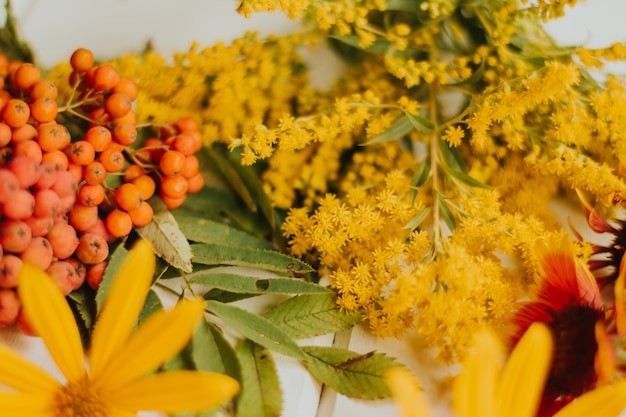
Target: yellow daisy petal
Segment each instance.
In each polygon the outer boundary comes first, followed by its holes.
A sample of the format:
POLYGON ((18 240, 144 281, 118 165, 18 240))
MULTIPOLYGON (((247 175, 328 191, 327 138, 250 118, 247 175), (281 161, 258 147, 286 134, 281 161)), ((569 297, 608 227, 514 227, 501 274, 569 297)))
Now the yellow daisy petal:
POLYGON ((182 350, 190 339, 202 316, 205 301, 199 298, 195 300, 184 300, 180 302, 170 311, 160 310, 156 312, 140 325, 125 346, 112 357, 100 374, 92 376, 94 383, 108 390, 115 390, 153 370, 182 350))
POLYGON ((456 417, 496 417, 495 411, 494 393, 504 355, 503 348, 494 334, 487 330, 482 330, 476 334, 474 351, 469 353, 463 364, 463 371, 456 377, 453 389, 454 393, 453 406, 456 417))
POLYGON ((516 417, 535 417, 551 363, 553 345, 551 332, 546 325, 536 322, 531 325, 513 351, 504 368, 497 389, 496 398, 498 399, 499 409, 497 416, 516 417))
POLYGON ((77 380, 85 376, 84 354, 78 329, 73 315, 64 296, 55 282, 40 268, 31 264, 25 263, 21 269, 18 279, 18 291, 26 317, 29 321, 37 334, 41 336, 51 354, 59 368, 68 380, 77 380))
POLYGON ((60 383, 39 367, 26 360, 11 349, 4 345, 0 344, 0 384, 4 384, 24 393, 45 393, 54 391, 60 387, 60 383))
POLYGON ((384 378, 391 391, 392 397, 399 410, 398 417, 430 417, 431 415, 424 392, 420 388, 412 374, 406 368, 396 367, 390 369, 385 373, 384 378))
POLYGON ((52 395, 44 395, 24 393, 16 393, 0 392, 0 410, 2 411, 2 415, 8 417, 12 416, 45 417, 50 416, 50 408, 52 401, 52 395))
POLYGON ((212 408, 230 399, 238 393, 240 388, 238 381, 224 374, 193 371, 174 371, 176 372, 163 373, 132 382, 119 390, 110 392, 111 398, 106 401, 115 408, 125 410, 136 410, 170 412, 196 412, 212 408))
POLYGON ((102 311, 96 323, 92 337, 92 342, 89 355, 90 372, 94 375, 101 374, 108 365, 109 360, 120 348, 124 346, 137 320, 153 278, 155 267, 155 255, 149 243, 141 238, 132 248, 112 284, 104 303, 102 311))
POLYGON ((585 417, 589 416, 618 417, 626 408, 626 381, 621 381, 611 385, 607 385, 589 392, 574 400, 569 404, 552 417, 585 417))

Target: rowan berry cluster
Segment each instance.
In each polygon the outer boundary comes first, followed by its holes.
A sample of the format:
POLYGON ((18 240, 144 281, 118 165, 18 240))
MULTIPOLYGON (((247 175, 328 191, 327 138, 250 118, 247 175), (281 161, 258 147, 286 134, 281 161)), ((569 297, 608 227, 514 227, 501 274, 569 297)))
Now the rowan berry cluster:
POLYGON ((10 326, 16 322, 25 333, 29 332, 27 324, 21 316, 21 307, 16 291, 17 277, 23 262, 33 263, 49 273, 66 296, 86 283, 96 290, 106 269, 110 245, 129 235, 134 228, 148 225, 154 214, 149 199, 157 192, 170 210, 182 205, 188 193, 198 192, 205 185, 195 153, 201 149, 202 139, 197 123, 192 118, 183 118, 173 123, 137 126, 132 106, 138 92, 138 86, 133 80, 121 77, 115 68, 106 64, 96 65, 91 50, 77 49, 69 60, 73 70, 69 78, 72 94, 65 105, 59 106, 60 98, 55 84, 43 78, 39 69, 34 64, 10 61, 0 52, 0 193, 0 326, 10 326), (141 128, 151 136, 140 145, 136 144, 141 128))

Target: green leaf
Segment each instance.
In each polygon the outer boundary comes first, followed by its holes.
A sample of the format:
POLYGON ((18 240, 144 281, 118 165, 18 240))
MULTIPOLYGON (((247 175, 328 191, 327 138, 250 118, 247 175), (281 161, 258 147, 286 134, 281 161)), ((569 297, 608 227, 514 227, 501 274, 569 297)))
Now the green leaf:
POLYGON ((282 410, 282 393, 278 376, 273 358, 266 349, 249 340, 244 340, 237 351, 242 370, 242 384, 241 391, 236 400, 236 417, 280 417, 282 410))
POLYGON ((404 229, 408 229, 412 230, 418 227, 423 221, 430 212, 431 211, 431 207, 430 206, 424 208, 403 227, 404 229))
POLYGON ((255 212, 257 211, 253 198, 242 179, 229 160, 229 158, 224 158, 218 148, 214 146, 215 147, 207 148, 207 153, 213 167, 215 167, 235 193, 240 197, 245 205, 250 211, 255 212))
POLYGON ((143 307, 139 317, 139 321, 141 322, 147 319, 151 315, 155 312, 163 308, 163 305, 159 297, 153 289, 150 289, 147 296, 143 307))
POLYGON ((151 222, 145 226, 135 228, 139 235, 150 242, 156 254, 162 258, 171 265, 176 268, 189 273, 193 271, 192 262, 193 254, 186 238, 178 226, 174 217, 168 209, 165 204, 158 196, 154 196, 148 201, 154 210, 154 216, 151 222))
POLYGON ((234 228, 226 224, 213 221, 198 217, 186 215, 175 215, 175 218, 181 230, 188 240, 203 243, 211 243, 262 249, 273 249, 273 246, 268 242, 234 228))
POLYGON ((396 55, 408 56, 413 55, 418 52, 415 48, 408 47, 403 50, 397 49, 393 43, 382 37, 377 37, 375 41, 372 44, 365 48, 360 46, 360 38, 356 35, 332 35, 328 38, 334 39, 358 50, 364 51, 368 53, 379 54, 383 54, 392 53, 396 55))
POLYGON ((392 141, 397 140, 403 137, 413 130, 413 126, 408 117, 404 115, 395 122, 386 130, 375 137, 369 141, 363 144, 363 146, 392 141))
POLYGON ((287 333, 265 318, 247 311, 241 308, 210 300, 205 303, 207 309, 222 320, 233 329, 239 332, 244 336, 269 349, 285 355, 299 359, 303 359, 304 355, 300 348, 287 333))
POLYGON ((90 344, 91 330, 93 327, 96 317, 96 307, 94 297, 94 292, 89 286, 84 286, 67 295, 68 303, 73 314, 81 337, 81 341, 84 349, 88 351, 90 344))
POLYGON ((451 168, 444 164, 441 164, 441 166, 447 174, 469 185, 474 187, 488 189, 492 189, 493 187, 477 180, 466 173, 462 171, 458 171, 451 168))
POLYGON ((209 265, 227 265, 244 266, 249 267, 286 274, 293 274, 298 275, 313 271, 311 267, 302 261, 279 252, 252 248, 236 247, 214 244, 191 244, 194 255, 194 263, 209 265))
POLYGON ((420 8, 422 1, 418 0, 387 0, 385 10, 390 11, 405 11, 419 13, 425 12, 420 8))
POLYGON ((450 167, 454 170, 462 172, 467 172, 465 161, 457 148, 451 147, 449 146, 448 142, 442 139, 439 139, 439 147, 445 160, 450 167))
POLYGON ((352 398, 368 400, 387 398, 391 395, 382 375, 390 368, 400 366, 397 361, 381 353, 370 352, 362 355, 348 350, 330 347, 306 346, 301 349, 306 353, 307 359, 304 364, 313 376, 321 382, 342 394, 352 398))
POLYGON ((335 332, 351 328, 362 320, 360 311, 346 312, 340 310, 336 303, 336 295, 332 293, 323 294, 306 294, 293 297, 279 304, 263 316, 294 339, 302 339, 335 332))
POLYGON ((214 288, 205 293, 202 297, 206 300, 213 300, 218 301, 224 303, 229 303, 239 301, 261 295, 259 294, 241 293, 237 293, 226 291, 220 289, 214 288))
POLYGON ((442 198, 437 198, 438 208, 446 224, 451 231, 455 229, 457 225, 456 221, 452 212, 448 206, 443 200, 442 198))
POLYGON ((428 179, 430 175, 430 158, 426 158, 419 166, 412 178, 411 183, 411 187, 409 191, 409 196, 412 204, 417 196, 418 189, 424 185, 428 179))
POLYGON ((199 214, 205 217, 212 216, 216 218, 219 213, 236 206, 237 202, 233 194, 216 188, 205 186, 202 190, 197 193, 188 195, 184 204, 180 207, 172 211, 173 214, 186 214, 188 215, 199 214))
POLYGON ((203 320, 192 338, 192 358, 195 365, 196 369, 209 372, 225 373, 239 380, 241 377, 241 371, 236 352, 233 348, 227 341, 219 328, 213 324, 203 320))
POLYGON ((227 291, 236 293, 267 294, 273 293, 284 294, 313 293, 321 293, 330 291, 327 288, 298 279, 286 278, 269 278, 267 279, 237 274, 225 273, 214 273, 210 271, 206 271, 199 273, 195 273, 188 275, 189 282, 196 283, 212 286, 227 291))
POLYGON ((414 128, 422 133, 429 134, 433 132, 436 126, 429 120, 418 115, 413 114, 406 111, 404 111, 408 119, 414 128))
POLYGON ((128 254, 128 250, 121 244, 116 247, 116 248, 111 254, 101 282, 95 298, 97 310, 98 314, 102 308, 103 303, 107 293, 121 266, 124 260, 128 254))

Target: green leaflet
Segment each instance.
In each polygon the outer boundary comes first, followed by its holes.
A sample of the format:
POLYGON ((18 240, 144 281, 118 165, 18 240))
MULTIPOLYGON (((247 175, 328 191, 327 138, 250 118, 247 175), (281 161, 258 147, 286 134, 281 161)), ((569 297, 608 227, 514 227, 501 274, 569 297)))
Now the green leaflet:
POLYGON ((438 197, 437 200, 438 208, 447 226, 452 231, 457 227, 457 223, 452 212, 448 206, 443 200, 442 198, 438 197))
POLYGON ((479 181, 472 177, 467 173, 462 171, 458 171, 451 168, 444 164, 441 164, 441 166, 446 173, 450 176, 455 178, 471 186, 481 188, 489 189, 493 188, 493 187, 479 181))
POLYGON ((247 311, 241 308, 225 304, 217 301, 210 300, 205 303, 207 310, 221 319, 232 328, 239 332, 244 336, 261 345, 273 351, 292 357, 299 359, 303 359, 304 355, 300 348, 290 336, 284 331, 265 318, 247 311))
POLYGON ((409 195, 411 203, 415 201, 420 187, 424 185, 430 176, 430 156, 420 163, 420 164, 413 177, 411 181, 411 187, 409 191, 409 195))
POLYGON ((423 209, 406 224, 403 228, 412 230, 418 227, 422 223, 426 216, 430 213, 431 209, 431 207, 426 207, 423 209))
POLYGON ((91 288, 86 285, 72 292, 67 296, 68 302, 73 314, 80 333, 81 340, 84 350, 89 350, 91 330, 96 317, 96 308, 93 291, 91 288))
POLYGON ((209 265, 226 265, 245 266, 285 274, 294 274, 298 275, 313 271, 311 267, 303 262, 293 257, 274 251, 253 248, 239 247, 217 244, 192 244, 191 248, 194 254, 193 263, 209 265))
POLYGON ((272 245, 266 241, 255 237, 225 224, 199 217, 175 214, 175 218, 181 230, 188 240, 200 243, 219 243, 227 245, 261 249, 273 249, 272 245))
POLYGON ((176 268, 189 273, 193 270, 191 262, 193 255, 187 239, 180 229, 174 217, 168 209, 165 204, 158 196, 154 196, 148 201, 154 210, 154 216, 151 222, 145 226, 135 228, 139 235, 151 243, 156 254, 176 268))
POLYGON ((363 355, 348 350, 330 347, 306 346, 301 348, 306 353, 307 359, 304 364, 313 376, 321 382, 347 397, 369 400, 387 398, 391 394, 383 378, 384 372, 390 368, 400 366, 398 362, 384 354, 371 352, 363 355))
POLYGON ((418 13, 423 13, 423 11, 420 7, 422 1, 418 0, 387 0, 386 5, 386 10, 390 11, 394 10, 401 11, 406 11, 418 13))
POLYGON ((336 295, 330 292, 322 294, 304 294, 293 297, 279 304, 263 316, 294 339, 302 339, 335 332, 351 328, 361 321, 361 312, 357 311, 351 312, 342 312, 336 304, 336 295))
POLYGON ((227 291, 237 293, 246 293, 259 294, 272 293, 289 294, 329 292, 327 288, 298 279, 288 278, 273 278, 265 279, 237 274, 223 273, 213 273, 209 271, 200 272, 189 275, 188 278, 191 282, 203 284, 227 291))
POLYGON ((213 324, 203 320, 197 329, 191 341, 192 349, 192 359, 195 365, 196 369, 209 372, 225 373, 239 380, 241 377, 241 371, 239 362, 235 351, 231 345, 227 342, 219 328, 213 324))
POLYGON ((465 162, 458 149, 449 146, 448 142, 440 138, 439 143, 439 147, 441 151, 445 161, 453 170, 466 173, 467 169, 465 162))
POLYGON ((153 289, 150 289, 147 296, 145 301, 141 312, 139 316, 139 321, 141 322, 147 319, 150 315, 159 310, 163 308, 161 300, 153 289))
POLYGON ((123 244, 119 244, 111 254, 101 282, 95 298, 97 313, 99 313, 109 288, 111 284, 128 253, 128 251, 123 244))
POLYGON ((268 350, 249 340, 244 340, 237 350, 237 354, 242 370, 241 392, 236 399, 236 417, 279 417, 282 410, 282 393, 279 380, 274 361, 268 350))
POLYGON ((392 124, 392 126, 369 141, 363 144, 363 146, 392 141, 397 140, 408 134, 413 129, 413 125, 405 114, 392 124))
POLYGON ((366 48, 360 47, 360 38, 356 35, 333 35, 328 38, 334 39, 349 46, 368 53, 379 54, 393 53, 395 55, 410 56, 415 54, 420 51, 408 46, 406 49, 402 50, 397 49, 393 44, 383 37, 377 37, 375 41, 371 45, 366 48))
POLYGON ((410 113, 405 111, 406 116, 414 128, 424 134, 429 134, 433 132, 436 126, 429 120, 418 115, 410 113))
POLYGON ((255 212, 257 211, 253 198, 242 179, 238 174, 234 167, 234 165, 230 163, 228 158, 224 158, 222 154, 217 152, 219 151, 214 148, 205 148, 210 161, 211 166, 215 167, 220 174, 236 194, 238 196, 242 199, 248 210, 255 212))

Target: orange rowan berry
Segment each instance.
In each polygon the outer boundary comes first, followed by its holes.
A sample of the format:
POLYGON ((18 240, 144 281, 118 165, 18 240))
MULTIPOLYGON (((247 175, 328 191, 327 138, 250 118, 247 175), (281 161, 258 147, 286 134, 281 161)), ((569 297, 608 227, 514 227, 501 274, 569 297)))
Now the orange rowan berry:
POLYGON ((121 117, 127 114, 131 109, 131 101, 128 96, 122 93, 113 93, 105 99, 104 106, 107 113, 113 118, 121 117))
POLYGON ((114 141, 125 146, 133 144, 137 138, 137 129, 135 124, 129 123, 116 123, 113 128, 113 133, 112 131, 114 141))
POLYGON ((89 117, 93 122, 90 123, 90 126, 97 126, 102 125, 107 123, 111 120, 110 116, 106 113, 103 107, 98 107, 89 113, 89 117))
POLYGON ((172 144, 172 148, 180 152, 185 156, 191 155, 197 151, 197 143, 196 138, 192 135, 188 133, 182 133, 173 137, 172 144))
POLYGON ((80 237, 78 246, 76 250, 76 257, 85 264, 96 264, 105 261, 109 254, 109 247, 107 242, 102 236, 92 233, 85 233, 80 237))
POLYGON ((187 116, 188 117, 183 117, 177 120, 174 125, 179 132, 186 131, 198 130, 199 126, 197 122, 193 117, 187 116))
POLYGON ((30 116, 30 109, 27 103, 22 100, 18 99, 10 99, 3 108, 2 113, 2 118, 4 119, 5 123, 14 128, 21 126, 27 123, 30 116))
POLYGON ((80 288, 85 281, 87 273, 87 269, 84 263, 73 257, 69 257, 64 261, 68 263, 74 268, 74 274, 70 275, 70 282, 71 280, 73 290, 80 288))
POLYGON ((38 135, 38 131, 31 123, 27 123, 19 127, 13 129, 11 133, 11 142, 16 143, 23 141, 29 140, 36 139, 38 135))
POLYGON ((14 83, 17 88, 22 90, 27 91, 36 83, 41 80, 41 73, 39 69, 34 65, 30 63, 23 63, 16 69, 13 78, 14 83))
POLYGON ((71 144, 68 150, 68 156, 71 162, 81 166, 85 166, 94 161, 95 156, 95 152, 94 148, 92 144, 84 140, 78 141, 71 144))
POLYGON ((71 139, 70 133, 65 126, 58 124, 47 124, 38 126, 38 131, 37 140, 42 149, 46 152, 50 152, 63 149, 70 145, 71 139))
POLYGON ((161 179, 160 190, 161 196, 166 196, 175 199, 183 197, 187 192, 188 188, 188 184, 186 179, 180 175, 176 175, 178 176, 165 177, 161 179))
POLYGON ((105 270, 108 264, 107 261, 92 265, 88 268, 86 280, 89 286, 94 290, 98 290, 99 287, 104 275, 105 270))
POLYGON ((0 122, 0 147, 3 147, 7 145, 11 142, 12 138, 12 132, 11 127, 6 124, 7 123, 0 122))
POLYGON ((0 77, 6 77, 8 74, 9 60, 6 54, 0 52, 0 77))
POLYGON ((124 183, 117 188, 114 193, 114 199, 118 207, 126 211, 132 210, 138 208, 142 200, 141 191, 135 184, 131 183, 124 183))
POLYGON ((0 111, 3 110, 6 105, 13 97, 8 91, 4 90, 0 90, 0 111))
POLYGON ((35 205, 33 215, 39 217, 53 217, 60 213, 61 209, 61 200, 57 193, 50 189, 44 189, 34 193, 35 205))
POLYGON ((5 202, 9 200, 20 188, 19 182, 15 174, 11 170, 3 168, 0 168, 0 204, 5 202))
POLYGON ((75 196, 78 188, 78 184, 76 180, 73 175, 69 172, 65 170, 59 170, 57 173, 57 179, 55 183, 51 187, 60 197, 71 196, 75 196))
POLYGON ((125 114, 125 115, 118 117, 117 117, 111 119, 114 125, 115 124, 128 123, 136 126, 137 122, 137 121, 135 113, 132 109, 125 114))
POLYGON ((108 172, 117 172, 123 169, 125 161, 122 152, 116 149, 109 147, 100 153, 99 158, 99 163, 100 161, 108 172))
POLYGON ((39 164, 42 163, 43 153, 39 145, 36 141, 32 140, 27 140, 16 143, 14 146, 14 156, 21 155, 28 156, 34 160, 39 164))
POLYGON ((57 169, 51 164, 42 161, 40 165, 40 177, 34 185, 35 188, 39 190, 47 189, 51 188, 53 184, 57 181, 58 176, 57 169))
POLYGON ((141 166, 134 164, 132 164, 127 167, 124 171, 124 182, 130 182, 136 178, 147 173, 145 171, 141 166))
POLYGON ((75 179, 77 183, 80 183, 83 179, 83 166, 81 165, 76 164, 72 162, 69 162, 67 169, 67 170, 75 179))
POLYGON ((101 184, 96 184, 92 185, 84 183, 79 189, 77 196, 77 202, 85 206, 97 206, 101 204, 104 200, 105 196, 105 190, 101 184))
POLYGON ((119 82, 121 78, 116 69, 107 64, 103 64, 98 66, 93 75, 93 87, 98 90, 104 91, 113 89, 119 82))
POLYGON ((11 160, 7 166, 15 175, 19 183, 21 188, 26 189, 35 184, 41 174, 39 164, 40 163, 26 155, 17 155, 11 160))
POLYGON ((88 49, 82 48, 77 48, 73 53, 70 58, 70 64, 73 70, 79 72, 84 72, 88 70, 93 66, 94 62, 94 56, 92 52, 88 49))
POLYGON ((94 161, 89 164, 83 168, 83 178, 87 184, 92 185, 101 184, 105 180, 107 172, 103 164, 97 161, 94 161))
POLYGON ((11 254, 6 254, 6 252, 0 261, 0 288, 13 288, 17 286, 18 282, 18 276, 24 262, 18 256, 11 254))
POLYGON ((57 104, 55 100, 47 97, 42 97, 37 99, 30 104, 30 111, 31 115, 36 122, 43 123, 50 122, 56 119, 57 114, 58 110, 57 104))
POLYGON ((70 225, 66 223, 55 223, 53 226, 47 236, 47 238, 53 249, 53 256, 59 259, 66 259, 72 255, 78 245, 78 238, 75 229, 70 225))
POLYGON ((69 165, 69 160, 67 156, 63 151, 59 150, 49 152, 45 152, 42 157, 42 163, 47 163, 52 165, 58 170, 62 171, 66 171, 69 165))
POLYGON ((138 90, 138 86, 132 79, 121 77, 119 83, 111 90, 115 93, 121 93, 126 95, 131 102, 135 100, 137 96, 138 90))
POLYGON ((46 238, 40 236, 38 237, 33 237, 30 243, 26 249, 19 254, 22 261, 31 263, 39 267, 40 269, 45 270, 50 266, 53 260, 53 253, 52 246, 46 238))
POLYGON ((16 291, 12 289, 0 289, 0 327, 8 327, 13 325, 17 322, 19 314, 21 310, 21 303, 16 291))
POLYGON ((186 200, 187 196, 186 194, 179 198, 173 198, 169 197, 166 195, 161 195, 161 198, 164 202, 169 210, 172 210, 177 208, 183 205, 186 200))
POLYGON ((75 229, 79 231, 83 231, 87 230, 95 225, 97 221, 98 217, 98 206, 86 206, 79 203, 75 203, 71 210, 69 211, 68 216, 68 220, 70 225, 75 229))
POLYGON ((187 180, 188 186, 187 193, 192 194, 199 193, 197 192, 201 191, 205 184, 204 178, 201 173, 199 173, 194 176, 188 179, 187 180))
POLYGON ((56 86, 52 81, 43 79, 34 84, 30 92, 30 96, 32 100, 36 100, 45 97, 54 100, 58 97, 58 90, 56 86))
POLYGON ((142 201, 139 207, 133 210, 127 211, 130 217, 133 225, 137 227, 142 227, 148 224, 152 220, 154 213, 152 207, 146 201, 142 201))
POLYGON ((112 136, 111 131, 107 128, 103 126, 93 126, 86 131, 84 139, 91 144, 96 152, 102 152, 111 144, 112 140, 112 136))
POLYGON ((132 221, 130 215, 125 211, 118 209, 113 209, 107 216, 105 220, 105 224, 109 233, 116 238, 127 236, 131 232, 132 228, 132 221))
POLYGON ((73 275, 75 275, 75 270, 73 266, 69 262, 63 261, 54 261, 46 271, 46 272, 55 282, 59 287, 63 295, 67 296, 73 289, 73 275))
POLYGON ((5 252, 19 253, 26 249, 30 243, 32 238, 32 234, 30 229, 24 221, 17 219, 4 219, 0 224, 0 244, 5 252))
POLYGON ((32 193, 24 189, 20 189, 15 192, 13 196, 1 206, 1 212, 6 218, 23 220, 33 215, 35 204, 35 199, 32 193))
POLYGON ((130 182, 133 184, 140 190, 142 200, 147 200, 153 196, 156 189, 156 185, 155 181, 151 176, 147 175, 142 175, 135 178, 130 182))
POLYGON ((32 216, 24 220, 30 229, 33 237, 46 236, 54 225, 54 217, 42 217, 32 216))
POLYGON ((159 162, 159 167, 162 173, 167 176, 173 176, 181 174, 181 173, 185 166, 186 159, 184 154, 178 151, 174 150, 169 150, 164 153, 159 162))
POLYGON ((185 157, 185 164, 183 169, 180 174, 187 179, 188 179, 198 174, 199 170, 199 162, 198 158, 194 155, 190 155, 185 157))

